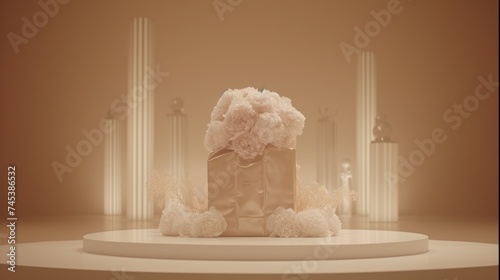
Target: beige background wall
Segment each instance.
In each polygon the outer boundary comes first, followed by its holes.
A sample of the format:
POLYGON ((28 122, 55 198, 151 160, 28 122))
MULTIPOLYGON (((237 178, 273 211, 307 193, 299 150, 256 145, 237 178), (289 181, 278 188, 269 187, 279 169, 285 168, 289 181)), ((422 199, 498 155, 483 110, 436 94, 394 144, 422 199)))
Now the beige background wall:
MULTIPOLYGON (((327 106, 337 110, 338 158, 349 158, 355 162, 355 124, 356 62, 348 63, 338 45, 342 42, 353 44, 356 26, 363 27, 374 19, 370 12, 387 9, 388 0, 353 1, 282 1, 244 0, 220 20, 211 0, 139 1, 120 1, 74 0, 59 6, 59 11, 25 44, 20 44, 17 55, 8 39, 9 31, 21 35, 24 16, 31 20, 41 8, 36 1, 0 1, 0 29, 1 157, 3 171, 9 163, 17 165, 17 206, 19 215, 32 216, 40 214, 92 214, 102 212, 103 144, 96 146, 71 173, 65 173, 60 183, 50 165, 53 161, 64 162, 68 145, 73 148, 83 139, 82 130, 96 129, 113 101, 127 91, 128 40, 130 19, 135 16, 150 16, 155 21, 156 57, 161 71, 170 73, 156 90, 156 168, 165 167, 166 116, 170 98, 178 96, 185 100, 185 110, 189 117, 189 174, 204 176, 207 153, 203 146, 203 137, 212 107, 225 89, 252 86, 271 89, 292 99, 294 105, 307 116, 306 127, 297 147, 302 181, 315 180, 315 134, 319 107, 327 106)), ((498 85, 466 119, 453 112, 454 121, 443 119, 444 112, 472 97, 480 75, 498 81, 498 1, 401 0, 401 13, 392 15, 390 23, 374 36, 364 49, 375 52, 377 61, 379 111, 385 113, 394 128, 393 138, 400 143, 400 153, 406 160, 416 147, 414 140, 429 138, 433 129, 441 128, 448 137, 400 186, 401 213, 408 214, 498 215, 498 85), (463 121, 456 130, 451 127, 459 120, 463 121)), ((6 200, 6 190, 0 192, 1 206, 6 200)))

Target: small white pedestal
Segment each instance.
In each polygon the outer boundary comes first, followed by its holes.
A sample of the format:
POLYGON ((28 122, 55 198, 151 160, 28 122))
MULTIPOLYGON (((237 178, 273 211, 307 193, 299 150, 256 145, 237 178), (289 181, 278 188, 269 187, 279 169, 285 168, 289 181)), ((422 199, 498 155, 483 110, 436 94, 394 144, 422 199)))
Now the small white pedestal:
POLYGON ((391 180, 398 171, 398 144, 390 142, 371 142, 371 168, 370 172, 371 176, 369 212, 369 220, 375 222, 394 222, 398 221, 398 181, 391 180))

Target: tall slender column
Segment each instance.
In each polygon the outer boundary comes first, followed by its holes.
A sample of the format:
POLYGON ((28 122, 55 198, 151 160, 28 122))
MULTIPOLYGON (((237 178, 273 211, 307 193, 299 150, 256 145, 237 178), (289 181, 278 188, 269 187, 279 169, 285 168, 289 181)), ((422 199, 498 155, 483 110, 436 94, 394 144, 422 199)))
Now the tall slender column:
POLYGON ((187 142, 187 116, 183 112, 184 101, 180 98, 173 98, 170 107, 172 111, 171 113, 167 115, 168 137, 169 137, 167 141, 168 153, 167 167, 169 171, 178 183, 186 176, 187 169, 186 164, 187 142))
POLYGON ((371 52, 362 52, 359 57, 358 66, 357 97, 357 167, 355 180, 358 194, 356 208, 358 215, 367 215, 369 210, 370 184, 369 186, 370 174, 370 144, 372 140, 372 132, 376 115, 376 86, 375 63, 374 54, 371 52))
POLYGON ((376 120, 376 124, 373 131, 376 138, 371 144, 371 182, 369 220, 375 222, 394 222, 398 221, 398 182, 391 180, 398 173, 398 144, 391 141, 390 136, 392 129, 383 116, 378 116, 376 120))
POLYGON ((132 20, 129 62, 129 90, 128 139, 128 177, 127 217, 136 220, 144 220, 152 218, 153 214, 153 204, 149 199, 147 192, 146 185, 147 179, 152 169, 153 142, 154 90, 151 79, 150 74, 153 70, 153 43, 152 24, 151 19, 143 17, 137 17, 132 20))
POLYGON ((337 187, 337 173, 336 152, 335 148, 336 142, 335 135, 336 129, 332 114, 326 109, 324 110, 320 110, 320 118, 317 124, 317 180, 319 184, 324 186, 330 191, 337 187))
POLYGON ((121 214, 122 206, 121 166, 120 161, 120 144, 119 137, 120 133, 118 129, 117 121, 113 113, 110 112, 107 116, 105 122, 106 122, 106 126, 109 130, 109 133, 104 133, 104 149, 105 153, 104 160, 104 214, 109 215, 116 215, 121 214))

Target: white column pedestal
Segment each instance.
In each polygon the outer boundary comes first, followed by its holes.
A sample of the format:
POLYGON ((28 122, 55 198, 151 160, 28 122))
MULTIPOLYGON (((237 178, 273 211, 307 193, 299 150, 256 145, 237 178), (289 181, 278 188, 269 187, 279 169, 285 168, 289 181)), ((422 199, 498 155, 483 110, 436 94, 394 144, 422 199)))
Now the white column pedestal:
POLYGON ((183 100, 179 98, 174 98, 172 102, 171 108, 173 112, 167 115, 168 136, 167 143, 168 150, 167 167, 168 170, 175 179, 177 183, 181 183, 187 176, 187 163, 186 159, 187 153, 187 116, 182 112, 183 100))
POLYGON ((398 182, 391 179, 395 173, 396 175, 398 171, 398 144, 391 142, 372 142, 370 147, 371 153, 371 163, 370 168, 371 180, 370 180, 369 217, 370 221, 377 222, 394 222, 398 221, 398 182))
POLYGON ((329 115, 325 113, 325 116, 318 120, 317 127, 318 134, 317 135, 317 181, 319 184, 324 186, 330 191, 338 187, 337 184, 337 166, 335 152, 336 154, 335 146, 336 142, 335 135, 335 124, 334 120, 330 119, 329 115))
POLYGON ((375 59, 373 52, 362 52, 359 56, 357 81, 357 107, 356 111, 357 117, 357 167, 355 171, 354 184, 357 190, 356 213, 359 215, 369 215, 369 199, 371 190, 370 181, 370 144, 373 139, 372 129, 374 128, 376 113, 376 95, 377 97, 376 86, 375 59))
POLYGON ((105 120, 106 124, 109 129, 109 133, 104 133, 104 149, 105 153, 104 162, 104 215, 116 215, 121 214, 122 208, 121 164, 120 163, 120 142, 118 137, 119 133, 118 128, 117 121, 114 117, 110 117, 105 120))

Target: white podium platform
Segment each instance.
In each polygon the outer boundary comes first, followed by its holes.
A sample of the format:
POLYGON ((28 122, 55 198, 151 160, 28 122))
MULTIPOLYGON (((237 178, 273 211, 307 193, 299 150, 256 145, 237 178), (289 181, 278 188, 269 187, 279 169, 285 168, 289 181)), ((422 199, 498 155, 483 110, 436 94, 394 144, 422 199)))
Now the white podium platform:
POLYGON ((428 252, 428 239, 426 235, 406 232, 365 230, 342 230, 338 236, 319 238, 282 238, 260 237, 235 237, 201 238, 169 237, 161 235, 158 229, 140 229, 132 230, 112 231, 88 234, 83 237, 83 250, 90 253, 114 256, 129 257, 192 260, 262 261, 303 260, 309 258, 317 260, 352 259, 360 259, 382 257, 390 257, 419 254, 428 252))
MULTIPOLYGON (((297 258, 301 253, 303 257, 295 260, 275 260, 283 257, 283 253, 273 253, 291 244, 292 239, 256 240, 251 241, 254 245, 245 248, 264 246, 268 245, 265 260, 233 260, 222 253, 232 249, 222 248, 222 239, 211 239, 214 243, 207 246, 204 257, 209 257, 206 252, 212 252, 211 259, 201 261, 199 256, 187 261, 187 256, 192 255, 196 252, 186 250, 180 238, 175 242, 168 238, 154 234, 155 229, 142 231, 117 231, 113 233, 100 233, 86 235, 84 240, 25 243, 16 245, 16 273, 7 272, 7 261, 8 245, 0 246, 0 279, 104 279, 108 280, 180 279, 216 279, 220 280, 277 279, 309 280, 314 279, 422 279, 453 280, 475 279, 498 279, 498 244, 448 241, 427 240, 425 236, 393 232, 399 238, 399 246, 387 239, 392 235, 384 232, 343 230, 337 241, 334 237, 328 245, 314 244, 314 239, 302 240, 305 245, 294 246, 300 248, 304 246, 310 251, 292 250, 289 258, 297 258), (427 245, 427 252, 405 255, 383 257, 375 245, 385 246, 393 255, 398 247, 403 248, 418 247, 424 244, 424 239, 427 245), (137 256, 135 248, 129 246, 134 240, 141 246, 147 243, 152 251, 149 258, 137 256), (362 253, 369 258, 353 258, 355 252, 360 257, 362 247, 377 251, 370 253, 362 253), (105 255, 87 252, 84 250, 106 253, 136 255, 132 257, 105 255), (178 247, 173 252, 161 253, 153 251, 161 251, 172 244, 178 247), (120 252, 114 251, 115 245, 124 246, 129 249, 120 252), (407 246, 402 239, 412 237, 413 246, 407 246), (320 259, 330 255, 335 259, 320 259), (176 255, 177 259, 164 259, 176 255), (157 238, 164 238, 158 245, 157 238), (361 238, 364 232, 366 238, 361 238), (162 250, 152 250, 156 247, 162 250), (350 238, 355 239, 351 244, 350 238)), ((228 242, 237 247, 241 242, 236 239, 228 242)), ((244 257, 245 252, 240 252, 240 258, 253 258, 257 256, 244 257)), ((203 248, 204 244, 198 244, 192 239, 198 249, 203 248)), ((139 254, 144 254, 144 249, 138 249, 139 254)))

